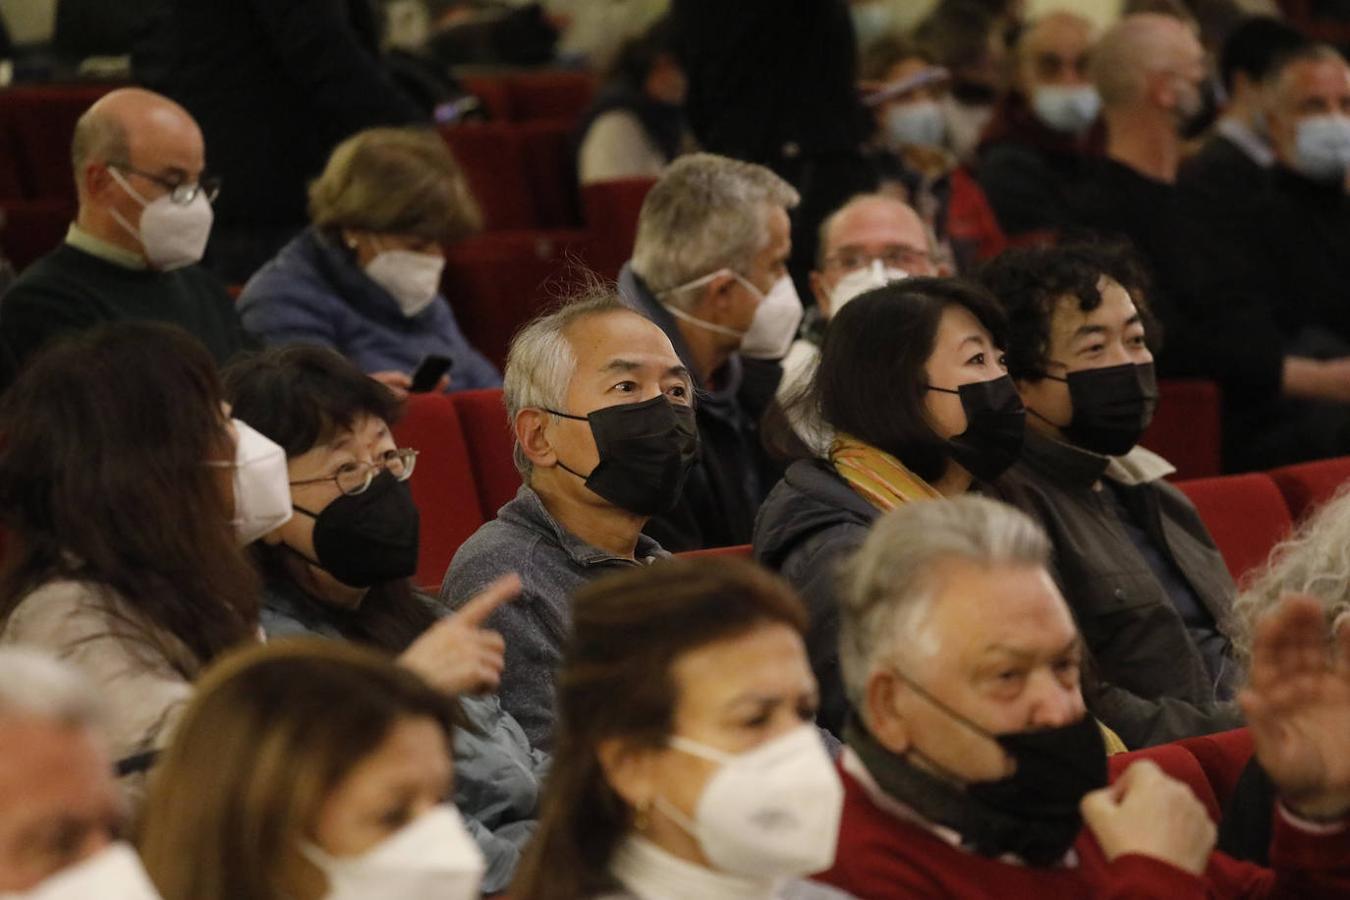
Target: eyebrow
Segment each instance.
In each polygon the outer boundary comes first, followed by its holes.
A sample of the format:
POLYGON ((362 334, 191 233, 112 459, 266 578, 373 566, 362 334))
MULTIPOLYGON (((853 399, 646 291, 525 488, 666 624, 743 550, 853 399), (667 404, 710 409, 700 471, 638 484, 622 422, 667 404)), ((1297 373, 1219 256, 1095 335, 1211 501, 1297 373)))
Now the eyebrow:
MULTIPOLYGON (((644 364, 632 360, 616 359, 610 361, 599 370, 603 374, 618 372, 628 373, 638 371, 645 368, 644 364)), ((687 366, 680 364, 670 367, 663 373, 663 377, 678 377, 688 380, 690 376, 687 366)))
POLYGON ((973 334, 962 339, 962 340, 958 346, 963 347, 967 344, 974 343, 981 346, 985 346, 987 343, 983 335, 973 334))
POLYGON ((1106 334, 1107 330, 1106 326, 1095 324, 1086 324, 1078 328, 1074 333, 1071 339, 1076 340, 1082 337, 1091 336, 1102 335, 1106 334))
MULTIPOLYGON (((1001 653, 1009 655, 1021 661, 1036 659, 1038 653, 1024 649, 996 643, 988 646, 984 649, 984 654, 1001 653)), ((1073 638, 1062 647, 1053 653, 1050 657, 1057 658, 1066 655, 1080 648, 1083 643, 1081 635, 1075 634, 1073 638)))

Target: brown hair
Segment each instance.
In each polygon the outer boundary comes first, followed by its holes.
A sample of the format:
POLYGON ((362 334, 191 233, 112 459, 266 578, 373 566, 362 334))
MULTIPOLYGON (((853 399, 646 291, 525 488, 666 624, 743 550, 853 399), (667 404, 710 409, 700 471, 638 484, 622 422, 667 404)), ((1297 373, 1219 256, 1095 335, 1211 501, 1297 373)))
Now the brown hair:
POLYGON ((428 129, 396 128, 374 128, 357 133, 337 146, 320 177, 309 186, 309 207, 312 224, 329 232, 349 228, 387 234, 411 235, 443 242, 456 241, 481 229, 482 215, 458 164, 438 134, 428 129))
POLYGON ((284 895, 301 900, 304 885, 316 883, 317 869, 298 852, 298 844, 310 835, 322 803, 339 782, 363 759, 376 750, 399 719, 428 717, 442 727, 448 744, 460 717, 456 703, 376 652, 343 641, 313 638, 278 641, 233 653, 205 675, 152 779, 138 846, 147 870, 165 900, 270 900, 284 895))
POLYGON ((578 900, 613 887, 607 869, 611 854, 631 825, 631 811, 608 783, 596 752, 601 742, 619 737, 640 748, 662 748, 671 734, 679 696, 670 670, 682 655, 709 643, 738 637, 766 623, 782 623, 804 633, 808 619, 804 607, 784 580, 748 562, 723 557, 669 561, 601 579, 581 589, 572 600, 573 627, 558 680, 558 723, 552 769, 542 800, 539 825, 510 890, 513 900, 578 900))

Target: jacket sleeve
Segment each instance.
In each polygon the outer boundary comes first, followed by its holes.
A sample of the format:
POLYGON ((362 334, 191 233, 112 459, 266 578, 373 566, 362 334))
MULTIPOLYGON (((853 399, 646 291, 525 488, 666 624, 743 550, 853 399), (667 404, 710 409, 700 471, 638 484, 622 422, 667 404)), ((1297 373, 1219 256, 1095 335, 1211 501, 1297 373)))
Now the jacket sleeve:
POLYGON ((1128 747, 1133 750, 1194 736, 1214 733, 1240 727, 1245 723, 1235 702, 1197 705, 1172 697, 1146 698, 1109 683, 1084 684, 1083 692, 1088 710, 1118 734, 1128 747))
POLYGON ((296 343, 328 347, 345 354, 340 338, 339 322, 343 305, 341 300, 328 294, 323 288, 304 282, 297 278, 284 278, 274 275, 249 283, 240 299, 240 314, 244 328, 268 347, 296 343))
POLYGON ((504 891, 509 887, 525 846, 534 833, 533 823, 515 823, 510 827, 495 833, 473 817, 466 815, 464 821, 467 830, 478 845, 485 859, 486 868, 480 888, 482 894, 489 895, 504 891))

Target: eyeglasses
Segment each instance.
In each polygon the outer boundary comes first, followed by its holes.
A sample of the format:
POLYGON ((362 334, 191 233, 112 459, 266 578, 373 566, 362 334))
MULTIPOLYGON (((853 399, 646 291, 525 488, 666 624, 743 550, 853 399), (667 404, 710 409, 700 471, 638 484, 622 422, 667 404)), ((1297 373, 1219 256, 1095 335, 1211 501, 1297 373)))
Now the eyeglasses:
POLYGON ((419 451, 408 447, 387 451, 371 463, 358 462, 346 463, 332 475, 315 478, 289 482, 292 487, 333 481, 341 493, 348 496, 359 495, 367 490, 380 471, 388 471, 399 482, 407 481, 412 475, 419 451))
POLYGON ((930 253, 904 245, 889 245, 879 253, 872 254, 860 249, 846 249, 826 257, 827 264, 848 272, 854 271, 868 266, 874 261, 880 261, 886 268, 896 268, 911 272, 916 268, 935 266, 937 262, 930 253))
POLYGON ((163 177, 137 169, 128 165, 117 163, 112 166, 126 173, 138 176, 158 184, 167 190, 173 203, 186 206, 194 201, 199 193, 204 194, 208 203, 213 203, 220 191, 221 179, 215 176, 203 175, 191 183, 172 181, 163 177))

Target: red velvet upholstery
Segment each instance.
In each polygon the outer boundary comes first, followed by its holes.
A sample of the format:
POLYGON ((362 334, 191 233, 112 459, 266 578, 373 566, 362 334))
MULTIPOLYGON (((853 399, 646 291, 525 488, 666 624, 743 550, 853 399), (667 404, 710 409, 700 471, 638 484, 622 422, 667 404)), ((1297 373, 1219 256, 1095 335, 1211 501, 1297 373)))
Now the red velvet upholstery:
POLYGON ((1165 380, 1159 382, 1159 404, 1152 423, 1140 441, 1143 446, 1163 456, 1177 468, 1176 478, 1183 479, 1212 477, 1222 473, 1221 395, 1217 383, 1203 380, 1165 380))
POLYGON ((1288 534, 1292 526, 1289 510, 1275 482, 1265 473, 1253 473, 1179 482, 1177 486, 1192 500, 1213 537, 1233 577, 1238 580, 1248 571, 1263 563, 1273 547, 1288 534))
POLYGON ((1246 727, 1210 735, 1199 736, 1175 742, 1192 753, 1204 769, 1220 807, 1224 806, 1230 798, 1242 772, 1253 755, 1254 747, 1250 732, 1246 727))
POLYGON ((481 101, 491 121, 510 121, 513 117, 513 109, 510 88, 505 78, 488 76, 466 76, 461 79, 464 88, 481 101))
POLYGON ((581 226, 581 218, 575 159, 572 143, 574 124, 570 121, 540 120, 522 123, 518 126, 525 164, 524 175, 534 202, 536 228, 572 228, 581 226))
POLYGON ((692 558, 726 556, 746 559, 750 559, 752 555, 752 545, 746 544, 726 547, 702 549, 682 552, 676 555, 681 558, 692 558))
POLYGON ((469 123, 440 127, 440 133, 463 170, 470 188, 482 211, 486 231, 538 228, 536 209, 526 177, 525 151, 518 126, 511 123, 469 123))
POLYGON ((438 590, 454 552, 484 522, 468 451, 455 407, 446 394, 410 394, 403 416, 393 429, 399 446, 417 448, 419 455, 411 481, 412 493, 419 509, 421 526, 419 561, 415 581, 423 587, 438 590))
POLYGON ((0 247, 19 272, 61 243, 76 212, 74 201, 59 196, 36 200, 0 200, 0 212, 5 222, 0 231, 0 247))
POLYGON ((1195 756, 1186 748, 1176 743, 1172 743, 1110 756, 1108 765, 1111 782, 1115 782, 1131 764, 1142 759, 1152 760, 1168 775, 1186 783, 1205 807, 1211 818, 1216 823, 1220 820, 1221 808, 1205 770, 1195 756))
POLYGON ((597 85, 595 76, 584 72, 560 70, 541 70, 532 72, 521 72, 510 75, 508 81, 511 98, 511 111, 514 119, 521 122, 539 119, 560 119, 577 120, 590 104, 594 96, 597 85))
POLYGON ((657 180, 647 176, 590 183, 581 188, 581 201, 584 220, 595 241, 590 258, 595 269, 605 277, 614 278, 622 265, 630 257, 634 243, 641 206, 648 192, 657 180))
POLYGON ((514 436, 508 424, 500 388, 483 390, 457 392, 451 395, 464 433, 480 504, 488 520, 494 518, 500 507, 513 498, 522 482, 513 460, 514 436))
POLYGON ((1269 473, 1279 487, 1295 519, 1301 519, 1316 507, 1331 499, 1342 485, 1350 481, 1350 455, 1289 466, 1273 470, 1269 473))
POLYGON ((104 84, 79 84, 75 85, 35 85, 14 87, 0 93, 0 103, 5 109, 3 118, 12 130, 17 155, 7 162, 17 167, 28 198, 63 198, 74 201, 75 189, 71 161, 71 146, 76 120, 91 104, 115 87, 104 84))

